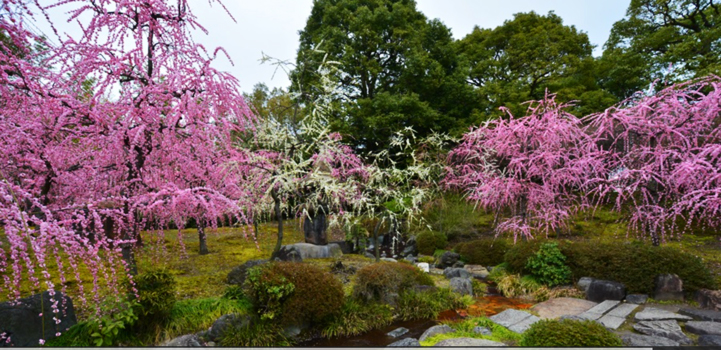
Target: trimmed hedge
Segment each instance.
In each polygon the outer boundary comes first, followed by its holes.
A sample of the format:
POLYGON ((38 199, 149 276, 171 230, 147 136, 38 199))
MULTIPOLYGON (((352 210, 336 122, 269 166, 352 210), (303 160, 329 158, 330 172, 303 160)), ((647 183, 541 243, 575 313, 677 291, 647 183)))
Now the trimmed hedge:
POLYGON ((416 236, 416 243, 418 250, 420 254, 428 255, 432 255, 436 250, 441 249, 445 249, 448 243, 447 238, 445 234, 437 231, 423 231, 416 236))
POLYGON ((535 323, 524 333, 520 342, 520 346, 537 347, 615 347, 623 345, 621 339, 602 325, 594 321, 558 320, 542 320, 535 323))
MULTIPOLYGON (((685 292, 691 293, 703 288, 712 289, 716 287, 712 275, 701 259, 695 256, 670 247, 657 247, 632 243, 607 243, 558 241, 560 250, 567 258, 566 263, 571 270, 574 280, 587 276, 595 278, 615 281, 623 283, 631 293, 641 293, 652 294, 654 287, 654 279, 656 275, 668 273, 676 274, 683 280, 685 292)), ((530 274, 526 266, 529 257, 533 256, 542 244, 549 240, 538 240, 527 242, 520 242, 510 248, 504 257, 510 272, 515 273, 530 274)))
POLYGON ((496 266, 504 261, 504 255, 510 247, 509 241, 502 239, 485 238, 481 239, 459 243, 453 250, 461 255, 461 259, 468 264, 475 264, 485 266, 496 266))
POLYGON ((414 266, 406 264, 390 262, 382 262, 365 266, 356 273, 355 285, 353 291, 353 297, 366 301, 379 301, 386 302, 389 295, 396 294, 398 295, 416 285, 426 285, 433 286, 434 283, 430 276, 414 266))

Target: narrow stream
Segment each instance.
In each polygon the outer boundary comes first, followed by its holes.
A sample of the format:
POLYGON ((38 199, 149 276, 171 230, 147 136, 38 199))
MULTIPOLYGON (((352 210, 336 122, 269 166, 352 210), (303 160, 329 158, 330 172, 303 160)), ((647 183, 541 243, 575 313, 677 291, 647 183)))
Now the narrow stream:
POLYGON ((502 296, 491 286, 489 286, 489 294, 482 297, 477 297, 475 303, 466 309, 458 310, 448 310, 443 312, 435 319, 416 320, 395 322, 388 326, 365 333, 357 336, 336 338, 332 339, 322 338, 314 339, 300 343, 298 346, 303 347, 384 347, 398 340, 406 338, 414 338, 418 339, 428 328, 438 324, 442 321, 458 321, 470 316, 491 316, 510 308, 517 309, 527 309, 533 305, 522 299, 507 298, 502 296), (398 338, 392 338, 385 334, 400 327, 409 328, 409 332, 398 338))

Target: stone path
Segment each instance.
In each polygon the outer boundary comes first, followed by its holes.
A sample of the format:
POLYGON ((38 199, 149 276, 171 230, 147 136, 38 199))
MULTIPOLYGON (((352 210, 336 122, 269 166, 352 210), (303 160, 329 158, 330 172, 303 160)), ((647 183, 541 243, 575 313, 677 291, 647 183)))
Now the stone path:
POLYGON ((508 309, 489 318, 490 320, 516 333, 524 333, 531 325, 540 320, 540 318, 531 314, 530 313, 513 309, 508 309))
POLYGON ((548 300, 544 302, 535 305, 530 309, 534 312, 542 319, 557 319, 566 316, 575 316, 587 311, 597 305, 598 303, 586 300, 575 298, 562 297, 548 300))
POLYGON ((577 318, 588 320, 593 320, 597 321, 606 327, 613 330, 617 329, 626 321, 626 317, 632 313, 639 305, 638 304, 622 303, 620 301, 610 300, 606 300, 585 312, 578 315, 577 318))

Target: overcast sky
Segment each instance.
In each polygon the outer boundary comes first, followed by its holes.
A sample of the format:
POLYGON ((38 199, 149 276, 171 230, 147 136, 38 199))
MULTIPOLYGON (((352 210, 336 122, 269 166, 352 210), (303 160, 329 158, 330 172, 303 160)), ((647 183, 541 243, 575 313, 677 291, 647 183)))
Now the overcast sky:
MULTIPOLYGON (((278 59, 294 61, 298 43, 298 32, 303 28, 312 8, 312 0, 225 0, 224 4, 235 18, 235 22, 216 4, 210 7, 206 1, 194 0, 190 4, 200 23, 210 32, 207 36, 200 31, 195 34, 194 39, 209 49, 223 46, 232 58, 234 66, 225 58, 219 59, 214 67, 230 72, 240 80, 242 91, 250 92, 256 83, 262 82, 271 87, 288 87, 289 81, 281 70, 273 77, 274 68, 268 64, 260 65, 261 51, 278 59)), ((592 44, 596 45, 594 56, 600 55, 613 23, 623 18, 630 0, 421 0, 417 0, 418 9, 431 19, 438 18, 452 30, 454 38, 459 39, 471 32, 474 26, 493 28, 512 18, 513 13, 533 11, 543 14, 553 11, 562 18, 565 25, 573 25, 578 29, 587 33, 592 44)), ((58 29, 72 34, 74 30, 62 20, 63 11, 51 11, 51 15, 58 29)), ((44 25, 38 24, 43 31, 49 31, 44 25)))

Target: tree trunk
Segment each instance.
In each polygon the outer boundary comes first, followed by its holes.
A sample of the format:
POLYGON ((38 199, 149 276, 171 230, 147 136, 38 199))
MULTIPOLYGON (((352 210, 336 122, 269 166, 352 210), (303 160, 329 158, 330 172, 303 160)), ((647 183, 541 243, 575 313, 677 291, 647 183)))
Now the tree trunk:
POLYGON ((283 235, 283 222, 281 210, 281 204, 280 199, 275 191, 273 191, 274 207, 275 212, 278 223, 278 227, 277 240, 276 245, 272 254, 271 259, 277 256, 280 250, 282 245, 283 235))
POLYGON ((322 207, 314 211, 311 217, 305 216, 304 224, 303 226, 304 230, 305 242, 316 245, 328 245, 326 230, 327 223, 326 216, 326 210, 322 207))
MULTIPOLYGON (((138 274, 136 261, 134 256, 133 243, 126 242, 121 244, 121 249, 122 257, 126 264, 127 268, 129 272, 132 276, 136 276, 138 274)), ((132 230, 135 231, 135 228, 123 228, 122 240, 127 240, 131 239, 131 234, 128 232, 132 230)))
POLYGON ((373 234, 375 243, 374 246, 374 252, 376 260, 376 262, 380 262, 380 243, 378 240, 378 234, 382 221, 383 220, 379 220, 374 229, 374 230, 373 234))
POLYGON ((197 228, 199 240, 199 253, 200 255, 204 255, 208 254, 207 242, 206 235, 204 231, 205 225, 203 221, 199 219, 197 221, 197 228))

